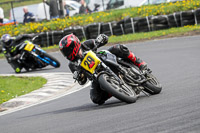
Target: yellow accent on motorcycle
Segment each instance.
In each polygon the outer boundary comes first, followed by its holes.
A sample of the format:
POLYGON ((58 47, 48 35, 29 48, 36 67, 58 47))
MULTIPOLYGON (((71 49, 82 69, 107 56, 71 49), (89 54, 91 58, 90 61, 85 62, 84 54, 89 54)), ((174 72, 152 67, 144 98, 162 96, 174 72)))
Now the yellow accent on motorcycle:
POLYGON ((18 73, 22 70, 20 68, 16 68, 15 72, 16 71, 18 73))
POLYGON ((16 49, 15 45, 14 47, 13 45, 11 48, 11 51, 9 52, 13 53, 16 49))
POLYGON ((32 42, 27 42, 27 44, 24 49, 24 50, 28 51, 32 51, 33 47, 34 49, 34 44, 30 43, 32 42))
POLYGON ((81 66, 86 70, 93 74, 95 71, 95 70, 99 63, 100 65, 101 61, 98 57, 97 57, 95 53, 91 51, 90 50, 84 58, 82 62, 81 61, 81 66))

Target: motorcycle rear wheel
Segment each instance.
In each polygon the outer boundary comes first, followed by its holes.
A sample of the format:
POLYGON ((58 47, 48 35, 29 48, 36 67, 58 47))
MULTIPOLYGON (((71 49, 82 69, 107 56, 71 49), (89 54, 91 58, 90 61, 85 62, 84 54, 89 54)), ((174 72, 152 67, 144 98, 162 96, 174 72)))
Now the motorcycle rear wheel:
POLYGON ((147 77, 149 80, 143 84, 144 88, 145 88, 144 91, 152 95, 159 94, 161 92, 162 88, 161 84, 160 84, 155 76, 150 73, 147 75, 147 77))
POLYGON ((137 98, 137 96, 135 92, 131 88, 127 87, 124 85, 120 85, 118 81, 113 77, 106 74, 101 74, 98 79, 98 81, 102 89, 118 99, 124 102, 128 103, 132 103, 136 102, 137 98))

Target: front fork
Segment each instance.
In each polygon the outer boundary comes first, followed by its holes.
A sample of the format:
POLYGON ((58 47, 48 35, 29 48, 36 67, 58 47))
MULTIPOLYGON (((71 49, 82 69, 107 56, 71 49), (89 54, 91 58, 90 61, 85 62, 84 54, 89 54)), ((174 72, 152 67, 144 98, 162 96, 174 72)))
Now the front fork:
POLYGON ((101 65, 105 68, 107 72, 113 76, 119 83, 121 85, 125 85, 125 82, 124 84, 123 79, 120 79, 111 69, 102 62, 101 65))
POLYGON ((47 65, 45 64, 50 62, 45 62, 47 61, 40 56, 43 51, 39 51, 41 50, 37 48, 35 48, 29 53, 31 53, 41 67, 44 66, 45 66, 47 65), (36 54, 37 53, 39 54, 36 54))

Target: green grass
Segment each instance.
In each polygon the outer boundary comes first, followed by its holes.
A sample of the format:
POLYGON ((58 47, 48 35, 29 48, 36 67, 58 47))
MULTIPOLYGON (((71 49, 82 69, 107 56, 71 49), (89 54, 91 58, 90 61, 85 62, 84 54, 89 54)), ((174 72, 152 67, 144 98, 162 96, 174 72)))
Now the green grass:
POLYGON ((46 85, 47 80, 41 77, 24 77, 6 76, 0 76, 0 104, 18 96, 26 94, 32 91, 41 88, 45 83, 46 85))
POLYGON ((119 43, 135 41, 142 40, 147 40, 148 38, 148 40, 160 37, 171 37, 176 36, 189 35, 185 33, 192 32, 194 32, 199 31, 200 33, 200 25, 191 25, 193 26, 188 26, 176 28, 174 28, 163 30, 148 32, 138 33, 134 34, 130 34, 119 36, 113 36, 109 38, 109 43, 119 43))

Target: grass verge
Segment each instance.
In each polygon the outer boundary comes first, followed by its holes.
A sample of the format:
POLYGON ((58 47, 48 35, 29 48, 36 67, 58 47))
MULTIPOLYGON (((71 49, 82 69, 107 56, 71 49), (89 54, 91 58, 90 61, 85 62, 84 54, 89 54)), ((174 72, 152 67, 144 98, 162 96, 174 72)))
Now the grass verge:
POLYGON ((46 85, 47 80, 45 78, 39 77, 25 77, 7 76, 0 76, 0 104, 7 101, 11 99, 19 96, 22 95, 32 92, 32 91, 41 88, 45 83, 46 85))
POLYGON ((113 36, 109 38, 109 43, 113 44, 115 43, 119 43, 134 42, 139 41, 150 40, 160 38, 165 38, 181 36, 195 35, 200 34, 200 25, 191 25, 186 26, 177 28, 174 28, 163 30, 149 32, 145 32, 133 34, 129 34, 120 36, 113 36))

